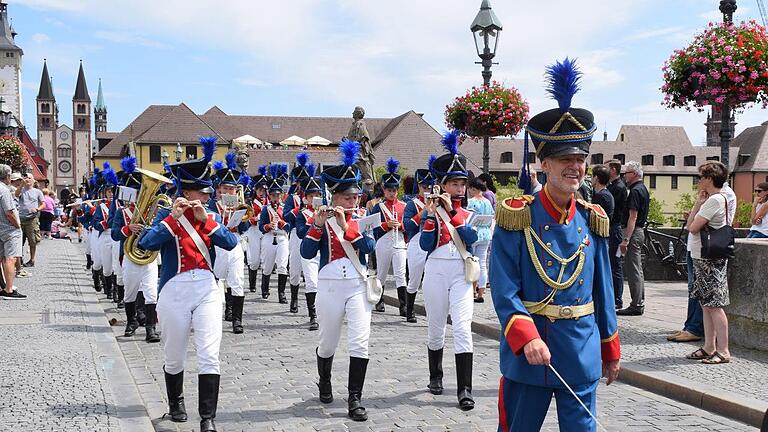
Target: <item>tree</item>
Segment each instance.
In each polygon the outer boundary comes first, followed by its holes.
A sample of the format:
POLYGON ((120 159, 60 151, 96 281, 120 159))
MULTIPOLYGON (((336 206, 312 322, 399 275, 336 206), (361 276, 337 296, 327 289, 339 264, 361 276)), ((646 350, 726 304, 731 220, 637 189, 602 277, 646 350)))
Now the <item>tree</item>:
POLYGON ((736 227, 747 228, 752 226, 751 219, 752 204, 746 200, 738 202, 733 224, 735 228, 736 227))
POLYGON ((648 213, 647 219, 650 221, 660 222, 663 223, 667 220, 664 214, 663 210, 664 202, 657 199, 651 194, 648 213))
POLYGON ((687 214, 693 207, 695 203, 695 194, 687 193, 683 193, 675 204, 676 213, 668 218, 671 225, 679 225, 679 219, 685 219, 687 214))

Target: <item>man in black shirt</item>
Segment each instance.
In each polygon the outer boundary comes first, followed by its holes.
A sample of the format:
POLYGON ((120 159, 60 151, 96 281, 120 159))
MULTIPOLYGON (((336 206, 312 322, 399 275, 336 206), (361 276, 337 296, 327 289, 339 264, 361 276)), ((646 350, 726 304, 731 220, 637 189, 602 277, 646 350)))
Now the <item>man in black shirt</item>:
POLYGON ((626 275, 629 283, 631 302, 629 307, 618 311, 616 315, 631 316, 643 315, 644 309, 644 276, 642 267, 641 248, 645 240, 643 229, 646 223, 650 202, 650 195, 642 180, 643 173, 640 163, 631 160, 626 166, 625 179, 629 184, 629 194, 626 207, 627 208, 624 238, 620 246, 621 252, 626 255, 627 265, 626 275))
POLYGON ((613 197, 607 189, 607 185, 609 182, 609 171, 604 165, 597 165, 592 168, 592 177, 591 182, 593 189, 592 204, 599 204, 604 209, 610 220, 612 221, 615 207, 613 197))
POLYGON ((623 309, 623 301, 622 303, 624 278, 623 271, 623 258, 617 253, 620 244, 623 240, 624 216, 626 212, 626 202, 628 194, 628 190, 624 182, 620 176, 622 167, 622 163, 618 160, 613 159, 607 162, 609 169, 609 175, 610 179, 607 188, 611 194, 614 202, 614 211, 610 221, 609 252, 615 298, 616 310, 623 309))

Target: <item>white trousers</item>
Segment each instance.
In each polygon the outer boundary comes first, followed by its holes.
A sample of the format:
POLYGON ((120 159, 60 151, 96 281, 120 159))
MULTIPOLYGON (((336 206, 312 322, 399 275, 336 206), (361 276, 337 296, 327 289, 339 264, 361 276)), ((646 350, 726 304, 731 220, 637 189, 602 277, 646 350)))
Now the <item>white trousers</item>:
POLYGON ((120 261, 120 254, 121 250, 120 243, 113 240, 111 252, 112 254, 112 264, 113 272, 116 276, 116 281, 117 285, 124 285, 123 276, 123 269, 122 265, 120 261))
POLYGON ((93 262, 92 266, 93 270, 103 270, 103 255, 101 252, 101 242, 100 233, 95 230, 91 230, 89 237, 90 237, 91 253, 93 262))
POLYGON ((84 228, 83 229, 83 233, 81 237, 83 240, 86 255, 91 255, 91 233, 88 229, 84 228))
POLYGON ((490 245, 490 241, 477 241, 473 246, 473 255, 478 257, 479 261, 480 271, 480 276, 478 282, 478 287, 485 288, 488 281, 488 254, 490 245))
POLYGON ((113 249, 114 242, 111 238, 110 230, 108 229, 102 232, 99 236, 99 251, 98 255, 100 255, 101 266, 104 276, 111 276, 113 272, 112 247, 113 249))
POLYGON ((215 246, 215 250, 214 273, 217 278, 225 281, 227 285, 231 290, 233 296, 244 297, 244 250, 239 242, 232 250, 228 251, 215 246))
POLYGON ((423 285, 424 302, 427 315, 428 328, 427 345, 430 350, 438 350, 444 348, 448 314, 450 314, 452 321, 454 344, 454 354, 473 352, 473 346, 471 326, 474 305, 472 284, 466 282, 464 272, 464 262, 460 259, 443 259, 430 257, 426 261, 423 285))
POLYGON ((126 303, 131 302, 135 302, 138 292, 142 290, 145 301, 145 304, 157 304, 158 268, 156 261, 145 265, 137 265, 125 256, 123 263, 123 280, 125 289, 124 300, 126 303))
MULTIPOLYGON (((324 279, 321 271, 318 281, 316 304, 319 329, 319 337, 318 356, 326 358, 334 355, 340 339, 342 326, 345 315, 347 320, 348 349, 350 357, 368 358, 368 350, 372 305, 366 299, 365 285, 361 278, 343 279, 324 279)), ((343 264, 342 261, 346 261, 347 271, 355 271, 348 259, 343 258, 326 265, 323 270, 330 266, 343 264)))
POLYGON ((277 274, 288 275, 289 242, 287 236, 283 235, 275 235, 268 233, 263 236, 261 241, 262 271, 262 275, 271 275, 275 269, 277 274), (273 245, 275 238, 277 244, 273 245))
MULTIPOLYGON (((386 234, 377 240, 375 249, 377 269, 377 276, 384 287, 391 264, 395 280, 395 287, 401 287, 406 286, 406 269, 407 251, 404 246, 395 248, 394 235, 394 231, 391 231, 386 234)), ((402 237, 403 233, 397 233, 398 236, 402 237)), ((402 245, 402 238, 400 242, 402 245)))
POLYGON ((302 272, 304 276, 305 286, 305 292, 308 293, 318 292, 318 283, 319 261, 319 253, 313 259, 309 260, 302 258, 301 261, 302 272))
POLYGON ((247 252, 248 266, 250 270, 257 270, 261 265, 261 243, 263 235, 256 226, 251 226, 244 235, 247 241, 247 252))
POLYGON ((197 356, 198 374, 220 374, 219 352, 222 335, 222 311, 223 293, 217 286, 213 273, 207 270, 197 269, 178 274, 166 282, 159 297, 156 310, 158 314, 164 351, 164 370, 170 374, 177 374, 185 369, 188 341, 190 329, 194 330, 195 345, 197 356))
POLYGON ((289 273, 289 285, 299 285, 301 281, 301 277, 303 269, 301 262, 302 258, 300 254, 300 247, 302 239, 298 237, 296 229, 294 229, 290 232, 289 245, 289 263, 288 267, 289 273))
POLYGON ((425 265, 427 257, 427 252, 420 247, 419 242, 421 233, 419 232, 414 237, 409 240, 407 251, 407 262, 409 279, 407 287, 407 292, 412 294, 416 293, 421 285, 425 265))

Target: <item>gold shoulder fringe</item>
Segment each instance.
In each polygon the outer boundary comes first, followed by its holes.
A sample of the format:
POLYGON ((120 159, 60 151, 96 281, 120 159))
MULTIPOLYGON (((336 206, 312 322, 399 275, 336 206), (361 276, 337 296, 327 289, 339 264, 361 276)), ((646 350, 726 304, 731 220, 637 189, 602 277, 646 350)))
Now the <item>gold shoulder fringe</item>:
POLYGON ((608 217, 603 208, 598 204, 592 204, 580 199, 576 201, 589 210, 589 220, 590 228, 593 232, 595 234, 601 237, 609 237, 610 229, 610 222, 608 217))
POLYGON ((530 195, 525 195, 515 198, 509 198, 503 201, 497 206, 496 215, 496 222, 499 227, 509 231, 520 231, 532 225, 531 209, 529 205, 534 201, 534 197, 530 195))

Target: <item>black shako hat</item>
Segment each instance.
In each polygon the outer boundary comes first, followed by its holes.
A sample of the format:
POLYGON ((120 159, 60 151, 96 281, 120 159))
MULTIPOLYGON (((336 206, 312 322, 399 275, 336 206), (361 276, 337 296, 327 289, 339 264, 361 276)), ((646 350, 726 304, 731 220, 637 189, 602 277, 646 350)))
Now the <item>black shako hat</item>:
POLYGON ((400 187, 401 177, 397 172, 399 168, 400 164, 395 158, 390 157, 387 162, 387 172, 382 175, 381 181, 384 188, 394 188, 396 189, 400 187))
POLYGON ((220 165, 216 164, 214 166, 216 169, 214 181, 217 184, 237 185, 239 184, 242 173, 237 164, 236 159, 237 155, 233 152, 228 152, 225 156, 225 164, 220 165))
MULTIPOLYGON (((215 149, 217 137, 200 137, 200 143, 203 147, 203 158, 180 162, 172 163, 168 165, 171 172, 176 178, 181 190, 196 190, 205 193, 211 194, 214 192, 213 185, 211 178, 211 162, 215 149)), ((177 189, 177 193, 181 192, 177 189)))
POLYGON ((356 165, 360 151, 361 146, 359 142, 343 139, 339 145, 339 150, 341 157, 341 164, 329 167, 322 171, 321 177, 326 187, 332 194, 349 192, 354 193, 360 193, 362 190, 360 169, 356 165))
POLYGON ((440 156, 434 160, 431 166, 431 171, 436 181, 442 184, 451 179, 468 179, 468 172, 466 168, 466 157, 458 151, 459 144, 458 140, 460 132, 457 130, 453 130, 445 133, 441 141, 444 147, 449 152, 440 156))
POLYGON ((122 158, 120 163, 122 170, 118 174, 119 179, 122 186, 133 188, 139 190, 142 184, 142 174, 136 170, 136 158, 132 156, 122 158))
POLYGON ((308 177, 303 178, 301 182, 301 187, 305 194, 310 193, 318 192, 322 192, 322 178, 319 176, 315 176, 316 167, 311 163, 306 166, 308 177))

